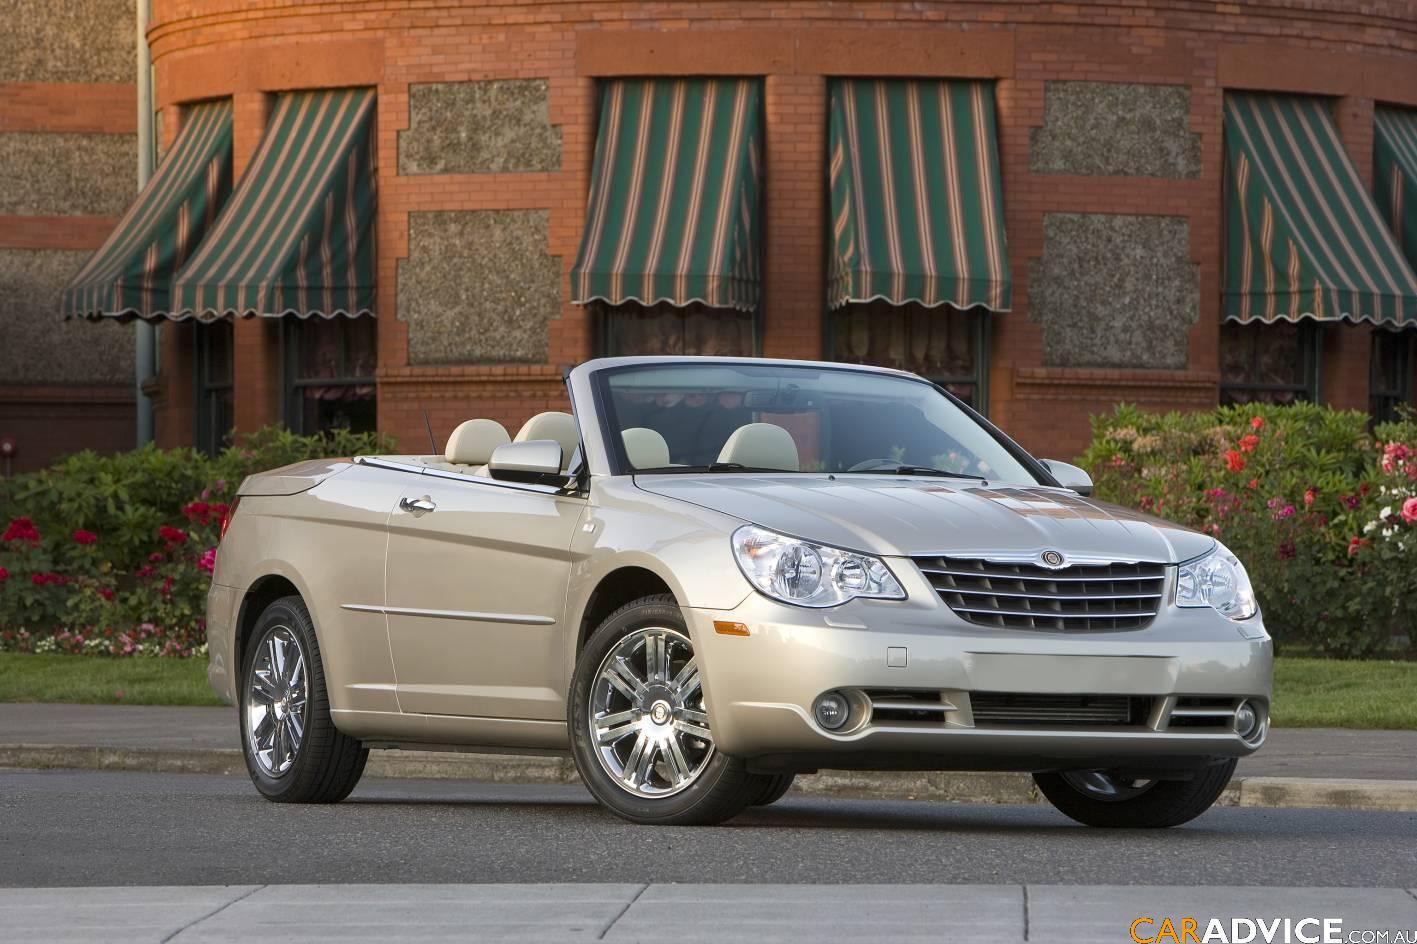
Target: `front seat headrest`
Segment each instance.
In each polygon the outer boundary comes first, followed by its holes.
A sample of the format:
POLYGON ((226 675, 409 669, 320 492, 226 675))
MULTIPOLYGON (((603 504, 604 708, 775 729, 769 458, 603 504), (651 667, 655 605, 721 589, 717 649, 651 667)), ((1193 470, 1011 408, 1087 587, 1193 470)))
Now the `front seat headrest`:
POLYGON ((505 427, 493 420, 480 418, 464 421, 454 430, 446 443, 445 460, 450 463, 465 465, 484 465, 488 463, 494 449, 511 441, 505 427))
POLYGON ((562 449, 562 467, 567 468, 579 444, 578 428, 574 419, 569 413, 550 411, 535 415, 524 424, 514 438, 514 442, 521 442, 541 440, 553 440, 559 443, 562 449))
POLYGON ((635 469, 652 469, 668 467, 671 463, 670 452, 666 441, 662 435, 653 429, 637 427, 624 430, 621 435, 629 462, 635 469))
POLYGON ((749 467, 788 471, 800 471, 800 461, 796 445, 788 431, 777 425, 765 423, 751 423, 738 428, 725 443, 716 460, 721 463, 736 463, 749 467))

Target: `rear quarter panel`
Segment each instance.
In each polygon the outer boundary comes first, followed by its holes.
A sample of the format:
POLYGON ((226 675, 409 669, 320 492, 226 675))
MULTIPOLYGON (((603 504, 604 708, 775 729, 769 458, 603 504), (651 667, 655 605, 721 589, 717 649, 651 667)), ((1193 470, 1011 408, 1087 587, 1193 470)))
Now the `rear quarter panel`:
POLYGON ((333 710, 398 711, 385 615, 340 609, 343 603, 383 605, 387 523, 391 510, 415 474, 355 464, 304 491, 289 495, 243 494, 239 509, 220 547, 209 608, 225 605, 231 616, 209 615, 209 623, 219 624, 213 638, 213 684, 222 695, 215 668, 219 658, 229 667, 232 680, 239 676, 242 654, 237 643, 243 599, 266 578, 281 577, 289 581, 306 603, 314 623, 333 710))

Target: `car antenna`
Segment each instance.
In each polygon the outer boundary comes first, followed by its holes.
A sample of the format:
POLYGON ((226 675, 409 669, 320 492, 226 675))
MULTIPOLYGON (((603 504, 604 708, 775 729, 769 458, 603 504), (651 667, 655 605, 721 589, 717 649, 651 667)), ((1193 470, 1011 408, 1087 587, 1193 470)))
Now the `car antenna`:
POLYGON ((424 419, 430 445, 430 455, 434 455, 438 453, 438 449, 429 418, 428 411, 424 407, 421 411, 424 419))

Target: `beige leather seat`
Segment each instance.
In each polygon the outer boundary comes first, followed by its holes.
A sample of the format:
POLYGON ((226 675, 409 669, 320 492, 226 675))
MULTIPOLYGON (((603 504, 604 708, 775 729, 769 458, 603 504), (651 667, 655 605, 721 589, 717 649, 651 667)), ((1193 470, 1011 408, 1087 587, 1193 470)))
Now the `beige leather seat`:
POLYGON ((535 415, 524 424, 514 438, 515 442, 550 440, 558 442, 562 448, 562 469, 567 469, 579 444, 579 433, 574 419, 569 413, 550 411, 535 415))
POLYGON ((669 448, 663 436, 653 429, 645 428, 628 428, 621 433, 627 457, 632 467, 636 469, 650 469, 667 467, 671 465, 669 448))
POLYGON ((716 460, 721 463, 735 463, 750 467, 788 471, 800 471, 800 460, 796 445, 790 434, 782 427, 766 423, 751 423, 738 428, 725 443, 716 460))
POLYGON ((496 448, 511 441, 509 434, 503 426, 494 420, 480 418, 464 421, 454 430, 447 441, 444 457, 446 463, 456 471, 478 475, 486 475, 486 466, 496 448))

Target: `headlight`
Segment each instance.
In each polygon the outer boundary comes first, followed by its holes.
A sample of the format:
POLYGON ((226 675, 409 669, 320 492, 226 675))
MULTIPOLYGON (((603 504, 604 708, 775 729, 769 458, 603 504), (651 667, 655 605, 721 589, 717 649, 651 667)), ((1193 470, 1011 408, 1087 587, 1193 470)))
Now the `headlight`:
POLYGON ((733 533, 732 542, 735 558, 746 577, 761 593, 785 603, 813 607, 837 606, 856 598, 905 599, 906 593, 880 558, 857 554, 784 536, 753 525, 745 525, 733 533))
POLYGON ((1184 607, 1200 607, 1209 606, 1233 620, 1243 620, 1254 616, 1258 608, 1253 588, 1243 565, 1225 546, 1217 542, 1215 549, 1208 555, 1180 565, 1177 589, 1177 605, 1184 607))

